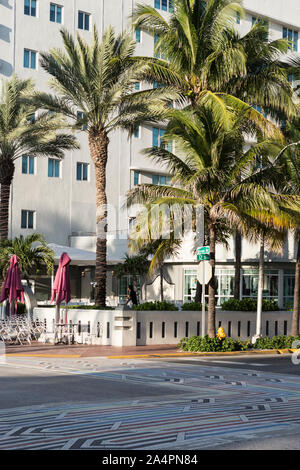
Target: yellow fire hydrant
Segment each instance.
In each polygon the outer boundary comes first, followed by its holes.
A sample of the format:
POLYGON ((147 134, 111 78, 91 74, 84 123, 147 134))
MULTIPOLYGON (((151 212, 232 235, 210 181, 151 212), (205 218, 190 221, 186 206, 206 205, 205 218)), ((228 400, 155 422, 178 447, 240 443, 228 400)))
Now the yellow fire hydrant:
POLYGON ((222 340, 226 338, 226 335, 224 330, 222 326, 220 326, 217 331, 217 338, 220 340, 222 340))

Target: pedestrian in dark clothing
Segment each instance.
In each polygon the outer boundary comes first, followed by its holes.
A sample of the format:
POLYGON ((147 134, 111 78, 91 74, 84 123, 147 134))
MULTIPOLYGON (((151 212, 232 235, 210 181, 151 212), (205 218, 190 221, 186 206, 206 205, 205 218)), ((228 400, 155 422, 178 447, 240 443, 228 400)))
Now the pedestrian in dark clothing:
POLYGON ((133 285, 129 285, 128 290, 128 295, 126 304, 128 304, 130 301, 132 304, 132 306, 137 305, 138 305, 137 299, 137 295, 134 289, 133 285))

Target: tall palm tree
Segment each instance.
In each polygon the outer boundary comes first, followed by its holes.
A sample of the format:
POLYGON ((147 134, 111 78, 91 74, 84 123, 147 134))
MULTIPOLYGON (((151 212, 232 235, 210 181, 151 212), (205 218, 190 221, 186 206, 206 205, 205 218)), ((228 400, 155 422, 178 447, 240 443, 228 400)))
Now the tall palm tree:
POLYGON ((21 236, 17 237, 12 240, 0 240, 0 263, 3 279, 8 268, 10 257, 14 254, 18 256, 20 269, 22 276, 27 282, 29 287, 29 279, 31 275, 38 275, 46 266, 47 273, 51 274, 54 263, 54 252, 48 246, 44 237, 37 232, 26 237, 21 236))
POLYGON ((135 43, 130 34, 126 32, 116 36, 112 28, 108 28, 100 42, 95 28, 90 46, 77 34, 77 42, 66 30, 62 30, 61 34, 65 50, 54 50, 41 54, 41 65, 52 77, 51 86, 57 95, 40 93, 38 99, 47 109, 60 112, 72 120, 76 129, 82 129, 87 133, 91 159, 94 164, 96 185, 97 229, 95 278, 97 282, 95 300, 98 305, 105 305, 106 299, 106 281, 107 221, 106 169, 108 156, 109 135, 119 127, 132 133, 136 125, 140 124, 146 119, 156 122, 161 120, 166 105, 155 99, 163 95, 169 101, 175 98, 174 92, 164 92, 160 90, 150 90, 133 93, 134 85, 146 71, 147 65, 143 63, 137 64, 132 58, 135 48, 135 43), (78 120, 77 114, 78 109, 83 113, 82 118, 78 120))
MULTIPOLYGON (((280 184, 282 191, 288 194, 294 195, 294 197, 299 196, 300 192, 300 153, 299 146, 295 147, 293 146, 290 152, 286 152, 282 156, 279 169, 278 184, 280 184)), ((292 329, 291 334, 296 337, 299 333, 300 300, 300 209, 297 211, 292 212, 294 235, 295 233, 295 240, 298 246, 297 247, 295 269, 295 276, 294 297, 293 306, 292 329)), ((284 126, 284 133, 289 142, 296 142, 300 143, 300 123, 299 118, 286 122, 284 126)))
MULTIPOLYGON (((174 0, 172 13, 166 18, 151 6, 139 4, 133 12, 133 28, 144 28, 156 35, 155 58, 143 58, 150 66, 146 78, 159 83, 178 88, 185 104, 190 104, 195 107, 204 90, 229 93, 258 108, 263 113, 267 113, 278 121, 295 115, 296 109, 293 100, 293 90, 287 76, 299 70, 299 61, 295 56, 287 57, 289 45, 286 39, 270 41, 268 35, 268 26, 265 21, 258 20, 247 34, 241 35, 235 26, 237 15, 243 17, 245 13, 241 1, 223 0, 204 1, 200 0, 174 0)), ((234 296, 239 299, 240 289, 242 236, 239 230, 234 230, 235 246, 235 277, 234 296)))
POLYGON ((146 57, 135 60, 145 60, 150 66, 147 70, 147 79, 178 88, 186 102, 195 106, 203 91, 225 92, 233 95, 252 105, 257 105, 275 115, 290 115, 296 112, 292 99, 293 90, 288 80, 288 73, 299 66, 299 61, 294 57, 285 57, 289 47, 288 41, 284 39, 268 41, 268 28, 264 21, 257 21, 248 33, 243 36, 236 30, 236 15, 245 16, 241 0, 214 0, 210 1, 196 0, 173 0, 174 9, 167 18, 159 13, 155 8, 139 3, 132 14, 133 27, 146 29, 156 35, 155 58, 146 57))
POLYGON ((14 176, 15 166, 15 161, 24 154, 35 156, 53 156, 59 159, 63 158, 65 149, 79 148, 74 136, 63 133, 62 130, 65 125, 65 121, 57 115, 43 112, 38 115, 33 122, 32 116, 38 108, 33 104, 31 99, 34 92, 34 87, 31 80, 22 80, 14 76, 9 80, 4 83, 0 84, 0 182, 1 186, 0 201, 0 239, 8 239, 8 233, 10 188, 14 176))
POLYGON ((276 199, 270 188, 268 179, 258 179, 258 173, 252 163, 258 155, 271 155, 278 151, 278 146, 282 145, 282 136, 278 128, 249 106, 235 98, 223 95, 223 97, 207 92, 198 102, 195 109, 173 110, 169 112, 170 121, 165 136, 166 141, 172 140, 176 150, 175 154, 162 147, 146 149, 145 154, 155 160, 168 166, 175 186, 140 185, 128 193, 128 204, 140 203, 169 204, 204 206, 206 222, 208 226, 212 273, 212 277, 209 283, 208 332, 212 338, 215 334, 215 253, 218 230, 225 221, 235 228, 245 232, 247 227, 245 223, 245 215, 256 214, 267 207, 274 212, 277 206, 276 199), (260 141, 252 146, 249 150, 244 151, 241 142, 243 131, 260 137, 260 141), (278 139, 276 145, 270 138, 278 139))

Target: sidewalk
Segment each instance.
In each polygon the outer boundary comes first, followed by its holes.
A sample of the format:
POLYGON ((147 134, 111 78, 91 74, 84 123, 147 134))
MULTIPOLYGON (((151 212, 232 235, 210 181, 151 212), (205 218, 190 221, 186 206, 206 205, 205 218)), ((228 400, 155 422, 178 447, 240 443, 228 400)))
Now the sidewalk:
POLYGON ((17 356, 66 357, 74 358, 75 357, 111 357, 145 355, 147 356, 152 355, 168 354, 177 355, 179 352, 175 345, 165 345, 121 347, 103 346, 70 345, 54 345, 44 344, 37 342, 32 342, 32 345, 6 345, 6 356, 17 356))
POLYGON ((30 345, 6 345, 6 356, 9 357, 19 356, 24 357, 54 357, 69 358, 92 357, 104 357, 112 359, 129 358, 173 357, 204 356, 230 356, 260 354, 289 354, 295 351, 290 349, 274 350, 256 350, 229 352, 182 352, 174 345, 162 345, 126 347, 98 346, 74 345, 49 345, 35 342, 30 345))

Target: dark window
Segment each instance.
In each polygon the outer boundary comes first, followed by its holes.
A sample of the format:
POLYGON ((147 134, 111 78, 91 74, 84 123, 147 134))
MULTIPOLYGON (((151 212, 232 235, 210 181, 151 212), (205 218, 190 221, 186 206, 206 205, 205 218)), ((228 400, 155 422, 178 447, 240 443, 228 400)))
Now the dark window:
POLYGON ((178 323, 176 322, 174 322, 174 338, 177 338, 178 334, 178 323))
POLYGON ((228 337, 231 337, 231 321, 228 321, 228 337))
POLYGON ((153 322, 150 322, 149 327, 149 338, 153 338, 153 322))
POLYGON ((24 14, 27 15, 36 17, 36 0, 24 0, 24 14))
POLYGON ((58 5, 51 3, 50 4, 50 20, 51 22, 55 22, 61 24, 62 22, 62 7, 58 5))
POLYGON ((80 181, 87 181, 88 179, 88 164, 86 163, 77 162, 76 177, 77 180, 80 181))
POLYGON ((21 210, 21 228, 24 229, 33 229, 34 221, 34 211, 25 210, 21 210))
POLYGON ((60 161, 56 159, 49 158, 48 161, 48 177, 56 177, 56 178, 60 177, 60 161))
POLYGON ((250 337, 251 326, 251 322, 249 320, 247 323, 247 336, 250 337))
POLYGON ((197 336, 200 336, 200 321, 198 321, 197 324, 197 336))
POLYGON ((139 322, 137 322, 137 339, 140 339, 141 337, 141 323, 139 322))
POLYGON ((238 321, 238 337, 242 336, 241 335, 241 321, 238 321))
POLYGON ((162 322, 162 338, 165 338, 165 322, 162 322))
POLYGON ((90 14, 85 12, 79 11, 78 14, 78 29, 85 30, 87 30, 87 32, 90 28, 90 14))
POLYGON ((186 322, 185 325, 185 337, 188 337, 189 335, 189 322, 186 322))

